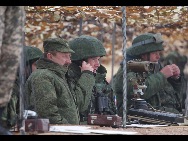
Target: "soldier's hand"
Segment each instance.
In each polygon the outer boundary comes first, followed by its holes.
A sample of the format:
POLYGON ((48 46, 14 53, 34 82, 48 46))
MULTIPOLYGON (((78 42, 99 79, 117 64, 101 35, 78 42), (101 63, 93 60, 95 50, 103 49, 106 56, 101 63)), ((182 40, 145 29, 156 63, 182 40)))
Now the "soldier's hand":
POLYGON ((172 77, 176 79, 179 77, 180 71, 179 67, 177 65, 173 64, 171 66, 173 70, 173 76, 172 77))
POLYGON ((84 60, 82 63, 82 66, 78 66, 81 68, 81 72, 85 70, 88 70, 93 72, 93 68, 90 64, 85 62, 84 60))
POLYGON ((166 77, 167 78, 173 76, 173 70, 172 65, 169 65, 165 66, 164 69, 163 67, 161 71, 166 77))

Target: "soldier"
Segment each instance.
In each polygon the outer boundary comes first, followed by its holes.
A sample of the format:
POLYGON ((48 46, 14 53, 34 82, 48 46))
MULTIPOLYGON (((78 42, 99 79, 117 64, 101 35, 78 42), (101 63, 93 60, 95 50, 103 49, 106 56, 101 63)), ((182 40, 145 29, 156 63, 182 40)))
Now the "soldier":
MULTIPOLYGON (((20 68, 18 66, 18 69, 16 79, 14 84, 11 98, 8 104, 4 110, 2 116, 2 121, 3 126, 7 128, 10 128, 16 125, 17 121, 17 116, 19 113, 19 100, 20 90, 19 92, 20 86, 20 80, 19 73, 20 68)), ((32 72, 36 70, 36 63, 39 58, 43 56, 43 53, 39 48, 31 46, 25 46, 23 50, 24 52, 24 60, 26 67, 25 66, 25 71, 26 77, 25 82, 23 82, 24 85, 26 81, 32 72)))
MULTIPOLYGON (((73 95, 69 89, 65 75, 66 75, 69 66, 71 62, 70 57, 74 50, 70 49, 67 41, 63 39, 59 38, 51 38, 44 40, 43 44, 44 50, 44 57, 40 58, 37 62, 37 69, 31 74, 26 83, 26 87, 25 91, 27 91, 29 99, 29 103, 30 105, 29 109, 34 110, 36 109, 39 118, 49 118, 51 124, 79 124, 79 120, 78 107, 84 107, 89 99, 87 94, 81 94, 76 97, 73 95)), ((92 67, 86 64, 82 66, 82 71, 91 71, 92 67)), ((90 78, 85 72, 80 82, 81 84, 85 82, 85 78, 86 79, 90 78)), ((91 79, 91 83, 94 83, 94 79, 95 78, 91 79)), ((86 86, 83 91, 87 91, 87 86, 86 86)), ((81 88, 76 91, 82 91, 81 88)), ((87 85, 90 85, 89 80, 87 85)))
POLYGON ((88 87, 87 92, 90 99, 91 97, 91 101, 92 102, 88 101, 87 110, 83 109, 79 109, 81 121, 82 121, 81 124, 86 124, 87 119, 87 115, 90 113, 91 114, 96 113, 95 108, 96 108, 95 101, 96 94, 100 92, 104 93, 107 98, 108 96, 109 102, 109 112, 106 113, 109 114, 116 114, 116 110, 114 100, 113 91, 111 87, 106 80, 106 75, 107 71, 105 67, 101 65, 99 61, 101 57, 106 55, 106 52, 104 47, 102 43, 96 38, 92 36, 80 36, 80 37, 72 39, 69 43, 70 48, 76 52, 71 56, 72 63, 69 67, 68 72, 68 80, 71 91, 73 93, 76 95, 79 95, 79 93, 75 92, 75 87, 80 84, 79 80, 82 74, 83 73, 81 68, 85 63, 90 64, 93 68, 93 73, 89 73, 93 76, 91 80, 90 79, 86 81, 84 86, 79 85, 81 90, 87 86, 88 87), (95 75, 95 81, 92 85, 88 86, 88 81, 92 81, 95 75))
POLYGON ((179 67, 181 76, 182 78, 182 87, 180 95, 181 105, 182 103, 182 108, 184 111, 185 107, 186 92, 187 90, 187 77, 186 73, 185 75, 183 71, 187 62, 187 56, 184 55, 178 52, 170 52, 164 59, 164 66, 169 65, 175 64, 179 67))
POLYGON ((19 61, 20 59, 21 53, 23 46, 23 42, 24 38, 23 37, 25 21, 24 22, 25 15, 24 6, 0 6, 0 77, 0 127, 0 134, 11 134, 5 130, 2 126, 1 119, 3 110, 8 103, 10 99, 12 91, 12 89, 15 79, 19 61))
MULTIPOLYGON (((147 79, 146 77, 145 84, 148 87, 142 91, 145 93, 141 96, 150 104, 155 108, 160 110, 164 110, 168 112, 172 112, 177 113, 181 112, 181 106, 180 99, 179 95, 181 87, 181 79, 179 67, 174 64, 171 65, 168 65, 163 68, 158 67, 160 68, 157 70, 155 68, 155 72, 150 73, 150 72, 146 73, 147 79)), ((158 62, 159 58, 160 58, 159 53, 159 51, 164 50, 163 46, 162 45, 163 41, 162 37, 160 33, 155 34, 149 33, 145 33, 136 37, 133 41, 132 46, 127 49, 127 61, 134 59, 140 59, 143 61, 147 61, 158 62)), ((121 66, 118 71, 116 75, 116 77, 114 81, 114 89, 117 96, 117 106, 119 114, 119 115, 123 116, 123 106, 122 108, 123 100, 123 90, 122 92, 123 86, 123 63, 121 63, 121 66)), ((134 98, 132 97, 134 96, 129 93, 133 92, 133 87, 129 81, 128 82, 129 79, 134 77, 134 72, 127 72, 127 97, 128 101, 127 103, 127 107, 130 108, 131 102, 131 98, 134 98)))
POLYGON ((24 51, 24 60, 26 67, 25 73, 26 75, 26 80, 27 80, 31 73, 37 69, 36 65, 36 61, 37 62, 39 58, 43 57, 43 53, 39 48, 31 46, 25 46, 24 51))

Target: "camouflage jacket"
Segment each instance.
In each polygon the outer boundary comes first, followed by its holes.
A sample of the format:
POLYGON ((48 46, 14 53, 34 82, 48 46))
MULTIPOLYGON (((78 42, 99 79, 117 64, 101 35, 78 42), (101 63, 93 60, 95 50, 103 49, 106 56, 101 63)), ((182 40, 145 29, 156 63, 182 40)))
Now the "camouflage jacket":
MULTIPOLYGON (((92 114, 95 113, 95 100, 94 91, 93 87, 95 87, 95 92, 102 92, 106 95, 104 96, 108 96, 109 103, 109 112, 106 114, 116 114, 116 110, 115 105, 113 91, 111 87, 108 83, 105 78, 106 76, 106 69, 102 66, 98 68, 103 68, 103 69, 99 69, 95 77, 95 81, 87 91, 90 96, 90 99, 92 99, 92 101, 88 101, 89 103, 87 107, 87 109, 80 109, 80 113, 81 121, 83 121, 83 117, 87 117, 87 116, 90 112, 90 110, 92 114), (103 70, 105 69, 105 73, 103 70), (101 71, 100 73, 99 70, 101 71)), ((69 74, 69 81, 72 85, 69 86, 71 87, 69 88, 74 89, 75 85, 78 83, 80 78, 81 78, 82 74, 79 67, 76 64, 72 63, 69 67, 68 76, 69 74)), ((90 83, 86 83, 87 85, 90 83)), ((79 94, 77 93, 76 93, 77 95, 79 94)))
POLYGON ((35 101, 36 101, 36 105, 37 113, 39 118, 49 118, 51 124, 79 124, 79 119, 78 108, 76 104, 76 100, 80 102, 82 106, 83 105, 84 105, 85 96, 81 95, 78 96, 80 97, 75 98, 69 89, 66 78, 65 76, 68 68, 67 68, 56 63, 48 59, 44 58, 40 58, 37 63, 37 70, 36 70, 31 74, 26 83, 26 87, 25 91, 28 93, 29 101, 29 109, 34 110, 35 101))
MULTIPOLYGON (((105 114, 115 115, 117 112, 115 104, 115 100, 114 98, 115 96, 112 88, 110 84, 107 82, 106 77, 107 70, 106 69, 104 66, 100 65, 100 66, 97 71, 97 73, 95 77, 95 84, 96 90, 97 92, 101 92, 105 94, 106 97, 108 97, 108 100, 109 112, 108 112, 105 114)), ((94 102, 95 98, 94 100, 93 98, 93 104, 94 102)))
POLYGON ((180 95, 180 97, 182 105, 182 109, 185 109, 185 101, 186 97, 187 85, 187 75, 188 74, 184 73, 184 69, 187 62, 187 56, 184 55, 178 52, 170 52, 164 59, 164 66, 169 65, 175 64, 179 67, 181 76, 182 78, 182 87, 180 95))
POLYGON ((71 63, 68 69, 67 78, 68 83, 70 90, 76 98, 78 96, 77 103, 83 103, 83 101, 78 101, 78 100, 81 95, 83 95, 85 96, 84 103, 85 103, 84 105, 78 104, 79 106, 79 112, 81 112, 85 111, 90 103, 90 101, 92 89, 95 83, 95 80, 93 75, 91 71, 83 71, 81 74, 81 71, 79 67, 78 68, 73 67, 76 65, 73 63, 71 63), (73 69, 74 68, 76 69, 73 69))
POLYGON ((17 73, 16 80, 15 80, 12 92, 11 98, 9 102, 6 106, 3 112, 2 117, 2 121, 3 127, 10 128, 16 125, 18 121, 19 107, 19 98, 20 90, 19 92, 20 87, 19 76, 18 74, 20 73, 17 73))
MULTIPOLYGON (((175 80, 171 78, 166 79, 165 75, 163 73, 159 72, 155 74, 151 73, 146 73, 147 79, 146 77, 145 84, 147 87, 144 91, 143 89, 144 94, 140 97, 144 99, 155 108, 157 109, 164 110, 168 112, 172 112, 177 113, 181 112, 181 106, 179 94, 181 89, 181 79, 177 80, 175 80)), ((117 98, 117 102, 118 114, 123 117, 123 106, 122 108, 123 102, 123 65, 122 63, 115 77, 114 82, 114 90, 117 98)), ((135 76, 134 72, 128 72, 127 75, 127 108, 129 109, 131 105, 131 100, 134 96, 130 93, 133 92, 133 87, 129 81, 129 79, 135 77, 135 76)))
POLYGON ((0 6, 0 75, 1 73, 0 82, 0 107, 5 107, 8 103, 11 97, 12 91, 12 90, 16 76, 17 68, 18 68, 22 50, 23 46, 23 41, 22 43, 24 30, 25 17, 25 13, 24 6, 0 6))

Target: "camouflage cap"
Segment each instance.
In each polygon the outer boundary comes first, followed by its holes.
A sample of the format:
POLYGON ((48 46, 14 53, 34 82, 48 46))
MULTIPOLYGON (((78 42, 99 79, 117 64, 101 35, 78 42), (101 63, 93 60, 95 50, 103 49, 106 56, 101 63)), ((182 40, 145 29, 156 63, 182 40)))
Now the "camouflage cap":
POLYGON ((52 51, 56 50, 54 51, 63 52, 76 53, 71 49, 70 48, 68 42, 66 40, 59 38, 50 38, 43 41, 44 52, 52 51))
POLYGON ((143 34, 142 34, 138 36, 133 40, 132 45, 132 46, 127 49, 127 54, 138 55, 149 53, 151 52, 164 50, 163 45, 162 47, 163 39, 160 33, 155 34, 149 33, 145 33, 143 34))

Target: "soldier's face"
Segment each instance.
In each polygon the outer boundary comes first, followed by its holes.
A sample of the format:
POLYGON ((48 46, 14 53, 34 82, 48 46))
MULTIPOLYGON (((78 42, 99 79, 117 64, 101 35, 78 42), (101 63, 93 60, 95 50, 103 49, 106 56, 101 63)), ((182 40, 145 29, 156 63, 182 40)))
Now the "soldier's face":
POLYGON ((147 60, 147 54, 145 54, 141 55, 142 58, 148 61, 154 62, 158 62, 158 61, 160 58, 159 51, 154 51, 156 52, 151 52, 150 55, 150 60, 147 60))
POLYGON ((88 58, 88 62, 93 68, 93 72, 97 73, 96 72, 97 70, 100 65, 100 64, 99 60, 100 62, 100 57, 94 57, 92 58, 88 58))
POLYGON ((159 51, 154 51, 156 52, 151 52, 150 55, 150 61, 153 62, 158 62, 158 61, 160 58, 159 51))
POLYGON ((68 67, 71 63, 70 57, 71 55, 71 53, 57 52, 55 56, 51 54, 48 59, 49 59, 57 63, 62 66, 68 67))

